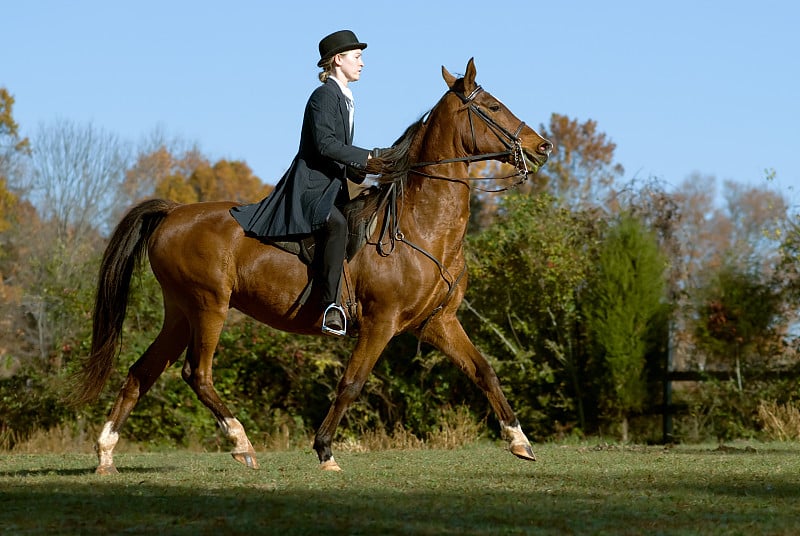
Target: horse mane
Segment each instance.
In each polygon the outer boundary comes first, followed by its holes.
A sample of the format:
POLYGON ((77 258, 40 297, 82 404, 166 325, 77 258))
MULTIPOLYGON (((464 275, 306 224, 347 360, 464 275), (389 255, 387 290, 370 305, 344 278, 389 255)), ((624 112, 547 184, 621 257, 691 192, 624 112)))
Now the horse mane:
MULTIPOLYGON (((416 121, 407 127, 403 134, 393 143, 391 147, 382 151, 380 156, 368 160, 366 169, 367 173, 379 175, 376 179, 377 186, 370 188, 371 193, 379 195, 369 195, 362 210, 364 215, 369 215, 375 211, 389 189, 396 188, 398 199, 403 196, 413 164, 412 159, 421 141, 419 135, 437 104, 426 112, 416 121)), ((463 92, 464 78, 457 79, 452 88, 463 92)))
POLYGON ((378 174, 374 181, 378 184, 367 190, 372 194, 365 197, 365 205, 361 210, 363 215, 367 216, 375 212, 388 190, 396 187, 398 196, 402 196, 412 168, 412 155, 419 142, 418 136, 430 112, 426 112, 420 119, 408 126, 402 135, 388 148, 382 151, 380 156, 368 160, 367 167, 367 173, 378 174))
MULTIPOLYGON (((417 138, 420 131, 427 121, 433 109, 437 108, 438 104, 427 111, 415 122, 408 126, 402 135, 393 143, 391 147, 382 151, 380 157, 370 159, 367 163, 367 172, 381 175, 376 181, 382 187, 386 185, 398 184, 405 185, 412 167, 411 154, 420 142, 417 138)), ((455 81, 451 90, 464 92, 464 78, 460 77, 455 81)))
POLYGON ((369 162, 369 167, 375 167, 380 171, 380 175, 377 181, 380 184, 391 184, 400 182, 405 183, 412 166, 411 155, 418 134, 424 124, 428 114, 427 112, 418 120, 406 128, 403 134, 393 143, 391 147, 382 151, 380 157, 374 158, 369 162))

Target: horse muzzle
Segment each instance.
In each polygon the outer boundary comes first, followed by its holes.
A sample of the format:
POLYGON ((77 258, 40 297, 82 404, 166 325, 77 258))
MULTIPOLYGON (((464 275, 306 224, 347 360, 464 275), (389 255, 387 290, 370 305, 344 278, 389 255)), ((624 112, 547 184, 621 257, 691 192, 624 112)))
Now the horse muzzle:
POLYGON ((547 161, 549 157, 549 151, 545 152, 537 150, 535 153, 526 149, 523 149, 522 155, 525 160, 528 169, 530 173, 536 173, 547 161))

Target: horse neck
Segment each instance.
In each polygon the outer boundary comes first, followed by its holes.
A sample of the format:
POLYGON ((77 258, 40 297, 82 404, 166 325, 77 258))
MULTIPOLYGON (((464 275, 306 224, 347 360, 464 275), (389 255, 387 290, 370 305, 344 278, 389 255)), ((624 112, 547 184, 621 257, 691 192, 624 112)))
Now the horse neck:
MULTIPOLYGON (((465 162, 440 164, 416 168, 419 172, 434 175, 437 179, 411 172, 407 181, 404 204, 407 222, 423 228, 424 234, 437 229, 456 238, 460 242, 465 232, 469 218, 470 187, 468 181, 458 180, 468 176, 468 167, 465 162)), ((447 139, 447 131, 436 129, 435 126, 426 128, 416 143, 413 160, 419 162, 431 162, 463 155, 456 142, 447 139)))

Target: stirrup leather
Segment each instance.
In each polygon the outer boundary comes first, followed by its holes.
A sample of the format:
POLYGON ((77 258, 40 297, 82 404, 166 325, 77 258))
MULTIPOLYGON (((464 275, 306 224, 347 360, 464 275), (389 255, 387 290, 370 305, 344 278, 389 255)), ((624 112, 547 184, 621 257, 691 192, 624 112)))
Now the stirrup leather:
POLYGON ((323 314, 322 323, 322 332, 341 336, 346 335, 347 331, 347 320, 345 311, 342 307, 335 303, 331 303, 325 310, 323 314), (343 323, 342 328, 338 329, 331 327, 329 327, 326 323, 328 312, 332 309, 338 310, 341 314, 341 316, 343 323))

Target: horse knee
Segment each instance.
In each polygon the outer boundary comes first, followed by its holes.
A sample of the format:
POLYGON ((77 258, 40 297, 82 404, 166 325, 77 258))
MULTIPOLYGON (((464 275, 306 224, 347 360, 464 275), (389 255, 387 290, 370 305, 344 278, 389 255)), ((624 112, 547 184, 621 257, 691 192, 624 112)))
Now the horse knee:
POLYGON ((203 401, 209 394, 209 392, 214 392, 213 384, 209 376, 197 373, 197 371, 195 371, 190 374, 188 379, 184 378, 189 385, 203 401))
POLYGON ((131 371, 130 371, 124 382, 119 393, 126 399, 137 399, 140 397, 141 383, 138 377, 131 371))
POLYGON ((197 369, 193 368, 187 363, 182 370, 181 375, 182 378, 203 402, 207 394, 206 393, 211 385, 211 383, 207 376, 198 372, 197 369))
POLYGON ((338 397, 349 403, 355 400, 358 396, 363 388, 364 382, 360 381, 344 382, 344 379, 338 388, 338 397))
POLYGON ((489 368, 478 369, 476 376, 476 383, 484 392, 493 392, 501 389, 500 381, 493 369, 489 368))

